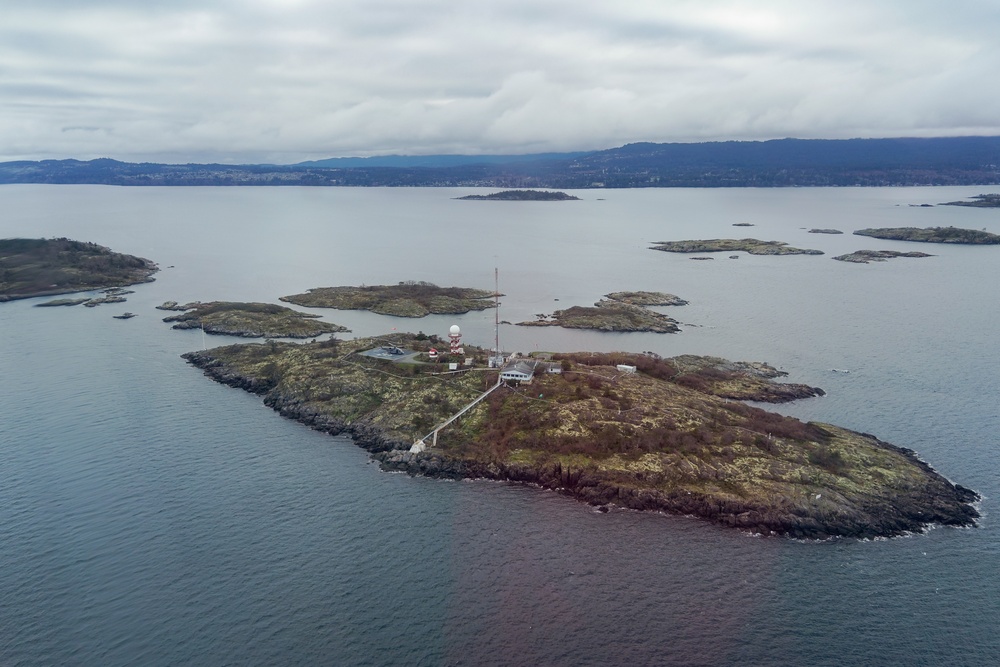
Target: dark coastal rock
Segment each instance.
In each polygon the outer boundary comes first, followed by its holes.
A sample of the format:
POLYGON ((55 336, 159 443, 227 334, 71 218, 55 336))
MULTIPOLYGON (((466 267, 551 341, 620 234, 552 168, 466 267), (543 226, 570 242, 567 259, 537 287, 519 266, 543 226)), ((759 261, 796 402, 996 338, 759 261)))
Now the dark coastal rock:
POLYGON ((82 304, 86 307, 94 307, 105 304, 126 302, 127 300, 124 296, 112 295, 90 299, 82 304))

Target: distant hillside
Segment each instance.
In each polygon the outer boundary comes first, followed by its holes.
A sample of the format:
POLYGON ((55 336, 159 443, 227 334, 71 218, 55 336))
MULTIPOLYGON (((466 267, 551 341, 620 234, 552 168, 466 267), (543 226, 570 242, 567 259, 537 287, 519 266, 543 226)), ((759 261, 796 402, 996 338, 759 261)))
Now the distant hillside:
POLYGON ((342 168, 365 168, 382 167, 405 168, 438 168, 498 164, 514 164, 523 162, 562 161, 574 159, 589 154, 585 152, 573 152, 571 153, 548 153, 517 155, 443 155, 413 156, 397 155, 366 157, 344 157, 302 162, 291 166, 297 167, 342 168))
POLYGON ((591 153, 538 154, 518 156, 388 156, 376 158, 335 158, 292 165, 251 165, 123 163, 112 159, 27 161, 0 163, 0 183, 90 183, 124 185, 264 185, 478 187, 520 189, 530 188, 743 187, 929 185, 1000 185, 1000 137, 961 137, 957 138, 814 140, 786 139, 759 142, 639 143, 591 153))

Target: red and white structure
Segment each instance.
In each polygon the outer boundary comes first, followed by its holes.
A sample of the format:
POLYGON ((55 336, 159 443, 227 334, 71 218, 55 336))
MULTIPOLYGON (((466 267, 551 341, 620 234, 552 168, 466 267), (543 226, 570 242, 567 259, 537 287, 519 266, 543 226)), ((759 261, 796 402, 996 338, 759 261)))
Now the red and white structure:
POLYGON ((458 325, 452 325, 449 332, 450 346, 450 355, 464 355, 464 350, 461 344, 461 339, 462 335, 458 325))

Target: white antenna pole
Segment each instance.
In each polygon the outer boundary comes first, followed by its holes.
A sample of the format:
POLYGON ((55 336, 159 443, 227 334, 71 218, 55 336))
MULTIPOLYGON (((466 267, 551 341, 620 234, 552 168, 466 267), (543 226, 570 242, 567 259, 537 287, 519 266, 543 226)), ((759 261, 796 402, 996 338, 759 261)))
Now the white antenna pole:
POLYGON ((502 364, 502 355, 499 342, 499 298, 498 275, 498 267, 495 267, 495 339, 497 367, 499 368, 502 364))

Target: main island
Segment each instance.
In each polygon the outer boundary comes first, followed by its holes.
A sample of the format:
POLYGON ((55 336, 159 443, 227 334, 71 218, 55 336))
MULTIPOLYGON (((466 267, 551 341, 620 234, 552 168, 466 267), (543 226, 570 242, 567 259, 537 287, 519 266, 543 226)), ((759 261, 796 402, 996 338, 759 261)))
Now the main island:
POLYGON ((491 368, 492 351, 466 346, 459 358, 432 354, 443 341, 421 334, 400 334, 379 338, 230 345, 183 355, 215 381, 262 395, 264 403, 284 416, 329 434, 348 434, 386 469, 449 479, 482 478, 527 483, 558 491, 603 509, 609 506, 690 515, 757 534, 822 539, 834 537, 868 538, 898 536, 934 525, 969 526, 975 524, 977 493, 943 478, 913 453, 872 436, 824 423, 806 423, 749 405, 741 401, 781 402, 823 394, 819 388, 773 382, 781 373, 766 364, 730 362, 719 358, 686 356, 666 359, 647 353, 578 353, 516 358, 491 368))

